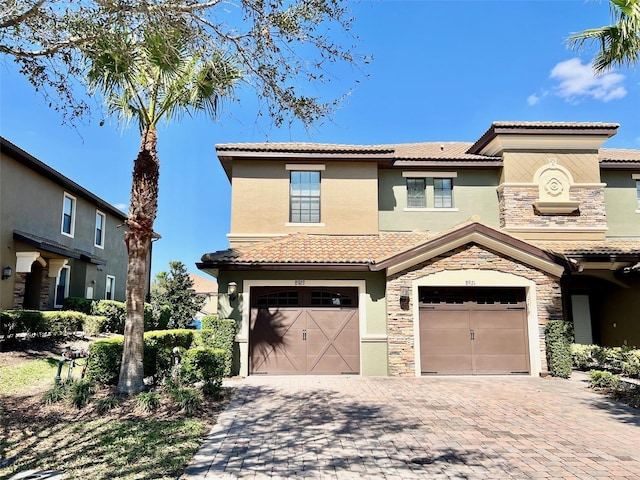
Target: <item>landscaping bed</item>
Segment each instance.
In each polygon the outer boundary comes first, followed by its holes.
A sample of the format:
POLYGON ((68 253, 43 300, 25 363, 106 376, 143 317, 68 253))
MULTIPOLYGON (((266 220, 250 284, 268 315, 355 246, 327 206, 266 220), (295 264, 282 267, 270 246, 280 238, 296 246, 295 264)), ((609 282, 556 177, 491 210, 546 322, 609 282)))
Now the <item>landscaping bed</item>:
MULTIPOLYGON (((0 437, 0 478, 9 478, 13 475, 26 470, 62 470, 66 479, 82 478, 103 479, 175 479, 181 474, 226 405, 231 393, 224 389, 216 397, 204 396, 202 403, 197 409, 188 413, 180 409, 169 393, 163 388, 154 389, 160 404, 155 410, 145 411, 140 409, 135 396, 118 398, 113 387, 96 389, 86 406, 78 409, 64 401, 48 405, 42 400, 46 393, 52 389, 60 355, 67 344, 84 349, 93 338, 60 341, 34 340, 18 340, 11 343, 0 342, 0 396, 2 431, 0 437), (103 398, 117 398, 117 406, 107 411, 97 408, 103 398)), ((81 367, 74 368, 74 377, 78 379, 81 367)), ((66 378, 67 370, 66 364, 61 377, 66 378)))

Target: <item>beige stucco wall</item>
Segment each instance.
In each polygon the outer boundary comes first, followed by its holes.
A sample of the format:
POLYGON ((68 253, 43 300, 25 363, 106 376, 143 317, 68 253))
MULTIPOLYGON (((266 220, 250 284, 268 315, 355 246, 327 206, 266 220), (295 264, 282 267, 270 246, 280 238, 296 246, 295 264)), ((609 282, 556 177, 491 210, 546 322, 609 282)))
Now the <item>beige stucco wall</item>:
MULTIPOLYGON (((461 223, 473 216, 478 216, 484 224, 499 227, 498 203, 496 189, 498 185, 499 175, 498 170, 460 170, 456 172, 457 176, 453 180, 453 209, 436 209, 432 208, 407 210, 407 195, 406 180, 402 175, 402 171, 386 169, 379 172, 379 221, 381 230, 390 231, 411 231, 416 230, 443 231, 461 223)), ((432 183, 427 182, 427 201, 433 194, 432 183)))
POLYGON ((609 229, 607 233, 608 236, 640 236, 640 210, 638 207, 638 201, 636 187, 636 180, 632 178, 632 174, 640 174, 640 171, 602 171, 602 180, 606 185, 604 192, 604 197, 606 208, 607 221, 609 229))
POLYGON ((293 161, 276 161, 262 162, 245 160, 233 162, 232 192, 231 235, 254 234, 277 234, 298 232, 336 234, 365 234, 378 232, 377 197, 377 165, 373 162, 362 163, 352 162, 316 162, 325 167, 321 172, 321 224, 312 226, 301 224, 288 225, 289 219, 289 191, 290 173, 285 166, 293 161))
POLYGON ((504 164, 501 182, 527 183, 532 182, 535 174, 538 169, 548 164, 550 159, 557 159, 557 164, 568 169, 571 173, 575 183, 600 183, 600 174, 597 151, 581 152, 566 151, 562 152, 554 151, 545 152, 505 151, 502 156, 504 164))

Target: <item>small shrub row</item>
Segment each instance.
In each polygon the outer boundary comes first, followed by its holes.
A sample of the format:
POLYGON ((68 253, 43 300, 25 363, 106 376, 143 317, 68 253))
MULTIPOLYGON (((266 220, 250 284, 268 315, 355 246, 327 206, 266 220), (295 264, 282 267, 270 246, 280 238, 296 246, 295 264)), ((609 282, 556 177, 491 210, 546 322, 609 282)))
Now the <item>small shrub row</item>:
POLYGON ((640 350, 629 346, 615 347, 605 347, 594 345, 583 345, 573 344, 571 347, 572 362, 574 367, 581 370, 591 370, 589 369, 603 370, 629 377, 636 378, 640 378, 640 350))
POLYGON ((548 368, 552 376, 564 378, 570 378, 572 367, 571 346, 573 341, 573 323, 559 320, 553 320, 546 323, 545 336, 548 368))
POLYGON ((56 337, 68 335, 78 331, 84 330, 84 326, 87 321, 87 315, 79 312, 69 311, 42 311, 20 310, 14 310, 0 312, 0 336, 9 339, 14 339, 18 333, 25 333, 37 336, 41 336, 46 333, 56 337))
MULTIPOLYGON (((170 330, 150 332, 145 333, 145 338, 143 358, 145 377, 151 377, 156 384, 173 376, 173 363, 172 350, 177 346, 180 351, 180 368, 177 373, 180 380, 188 384, 193 384, 198 382, 209 383, 215 388, 220 386, 226 371, 228 355, 228 350, 195 346, 194 337, 198 337, 198 333, 191 330, 170 330)), ((116 337, 95 342, 90 346, 90 355, 86 374, 88 378, 100 384, 113 385, 117 383, 121 364, 123 347, 123 337, 116 337)))

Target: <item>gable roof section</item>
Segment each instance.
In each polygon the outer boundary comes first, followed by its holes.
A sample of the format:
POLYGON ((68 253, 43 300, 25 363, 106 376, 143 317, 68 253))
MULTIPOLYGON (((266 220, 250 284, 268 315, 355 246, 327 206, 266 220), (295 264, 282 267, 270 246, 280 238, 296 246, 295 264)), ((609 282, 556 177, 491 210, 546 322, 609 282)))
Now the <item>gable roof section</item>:
POLYGON ((383 271, 391 275, 465 244, 476 243, 509 256, 553 275, 560 276, 568 265, 562 258, 533 245, 475 221, 470 221, 449 231, 437 234, 422 232, 381 232, 377 235, 328 235, 294 234, 275 240, 256 244, 244 250, 232 249, 203 255, 202 262, 196 265, 201 269, 216 269, 223 268, 231 270, 257 269, 278 270, 307 270, 324 268, 332 270, 383 271))
POLYGON ((56 183, 69 192, 86 199, 93 203, 101 209, 124 221, 128 216, 123 212, 57 171, 7 140, 0 136, 0 151, 4 154, 22 164, 28 168, 56 183))

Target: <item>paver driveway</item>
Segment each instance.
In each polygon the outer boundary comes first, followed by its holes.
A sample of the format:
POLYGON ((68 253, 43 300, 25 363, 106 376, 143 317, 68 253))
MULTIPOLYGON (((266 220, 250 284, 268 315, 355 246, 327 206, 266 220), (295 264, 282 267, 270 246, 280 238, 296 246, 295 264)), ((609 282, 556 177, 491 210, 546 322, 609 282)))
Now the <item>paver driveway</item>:
POLYGON ((587 389, 585 381, 521 377, 441 378, 286 377, 253 377, 234 382, 236 395, 185 472, 184 479, 219 478, 384 478, 389 479, 438 478, 486 479, 575 478, 640 479, 640 412, 611 401, 587 389))

